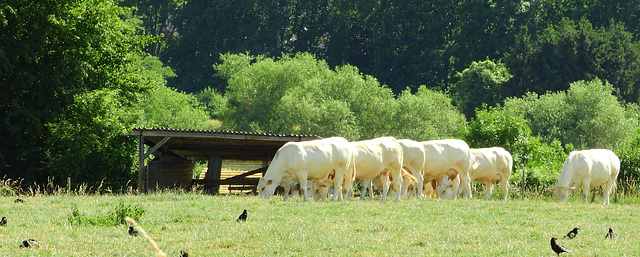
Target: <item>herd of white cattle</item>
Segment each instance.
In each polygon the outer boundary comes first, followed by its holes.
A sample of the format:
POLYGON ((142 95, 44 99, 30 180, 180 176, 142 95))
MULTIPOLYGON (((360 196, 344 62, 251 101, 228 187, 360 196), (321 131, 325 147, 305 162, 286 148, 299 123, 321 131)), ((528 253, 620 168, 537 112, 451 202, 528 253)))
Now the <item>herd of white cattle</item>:
MULTIPOLYGON (((385 203, 389 187, 395 192, 395 201, 400 201, 402 196, 430 197, 446 199, 454 199, 463 194, 467 199, 472 199, 471 181, 487 184, 485 200, 490 198, 495 183, 501 183, 505 202, 508 198, 509 180, 513 167, 513 161, 510 153, 501 147, 471 149, 465 141, 456 139, 437 140, 418 142, 413 140, 384 137, 369 140, 350 142, 341 136, 317 140, 287 143, 278 150, 266 172, 259 182, 258 189, 261 198, 268 200, 274 193, 278 185, 284 188, 284 200, 287 200, 291 187, 297 185, 306 202, 311 195, 317 200, 323 200, 330 194, 328 189, 333 188, 332 200, 348 200, 354 183, 359 181, 363 184, 361 198, 366 198, 366 189, 373 200, 373 185, 383 190, 381 201, 385 203)), ((577 187, 582 188, 586 204, 590 188, 602 185, 604 194, 603 204, 609 204, 609 196, 614 188, 620 167, 620 161, 612 151, 603 148, 571 152, 565 161, 556 186, 552 188, 559 201, 566 201, 569 193, 577 187)))

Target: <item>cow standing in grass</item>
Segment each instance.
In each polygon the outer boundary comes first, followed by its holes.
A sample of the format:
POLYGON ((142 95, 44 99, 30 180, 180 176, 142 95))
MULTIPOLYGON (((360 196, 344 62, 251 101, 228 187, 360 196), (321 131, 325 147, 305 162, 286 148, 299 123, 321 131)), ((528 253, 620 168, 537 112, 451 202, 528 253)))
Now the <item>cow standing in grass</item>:
POLYGON ((609 196, 615 187, 616 181, 620 168, 620 160, 612 151, 605 149, 593 149, 589 150, 574 151, 569 154, 565 161, 556 186, 549 189, 555 191, 556 198, 562 202, 566 201, 570 191, 575 190, 577 186, 581 186, 585 199, 585 203, 588 203, 588 195, 590 188, 602 185, 603 189, 603 204, 609 204, 609 196))
POLYGON ((469 173, 471 166, 471 161, 468 143, 461 140, 455 139, 448 139, 444 140, 422 141, 425 152, 425 160, 423 172, 423 180, 430 181, 441 179, 444 174, 453 180, 459 176, 461 182, 460 187, 454 186, 454 199, 462 191, 468 199, 472 198, 470 183, 470 177, 469 173))
MULTIPOLYGON (((337 193, 342 191, 343 177, 348 169, 353 169, 353 153, 350 144, 345 138, 337 137, 301 142, 288 142, 277 151, 272 161, 264 175, 260 180, 258 184, 259 195, 263 199, 268 199, 273 195, 277 186, 291 187, 297 181, 300 185, 300 189, 303 193, 304 200, 308 202, 307 185, 307 179, 321 179, 331 176, 335 177, 334 184, 337 193)), ((343 199, 343 194, 335 193, 332 200, 343 199)), ((285 200, 288 198, 285 193, 285 200)))
MULTIPOLYGON (((381 180, 383 191, 381 201, 385 203, 390 183, 394 183, 395 188, 401 188, 402 180, 401 172, 403 159, 403 153, 402 148, 396 139, 392 137, 382 137, 374 139, 354 142, 351 143, 353 149, 353 153, 355 164, 355 176, 346 175, 344 183, 346 187, 351 187, 355 178, 366 180, 370 180, 379 175, 381 180), (389 176, 393 177, 394 181, 390 181, 389 176)), ((327 195, 331 179, 334 181, 338 178, 336 175, 335 179, 330 177, 314 182, 314 196, 318 199, 323 199, 327 195)), ((396 197, 395 201, 400 201, 401 193, 399 189, 396 193, 396 197)))

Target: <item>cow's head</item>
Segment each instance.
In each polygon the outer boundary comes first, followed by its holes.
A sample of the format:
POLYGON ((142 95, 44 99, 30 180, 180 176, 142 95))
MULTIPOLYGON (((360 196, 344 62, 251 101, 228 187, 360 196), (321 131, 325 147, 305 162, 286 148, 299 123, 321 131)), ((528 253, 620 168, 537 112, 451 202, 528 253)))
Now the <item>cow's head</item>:
POLYGON ((442 182, 439 183, 437 187, 437 194, 441 199, 445 199, 449 200, 454 199, 454 193, 453 189, 454 185, 452 180, 447 176, 443 176, 442 182))
POLYGON ((263 177, 259 180, 259 182, 257 188, 258 189, 260 198, 265 199, 269 199, 275 192, 275 190, 278 185, 274 180, 263 177))
POLYGON ((313 180, 312 183, 312 188, 313 196, 316 201, 321 201, 326 199, 328 195, 330 187, 333 185, 333 179, 330 177, 325 177, 327 178, 313 180))
POLYGON ((569 187, 557 185, 558 186, 556 186, 552 188, 548 188, 547 190, 551 190, 555 192, 554 193, 559 202, 566 202, 570 191, 572 191, 576 189, 575 187, 569 187))

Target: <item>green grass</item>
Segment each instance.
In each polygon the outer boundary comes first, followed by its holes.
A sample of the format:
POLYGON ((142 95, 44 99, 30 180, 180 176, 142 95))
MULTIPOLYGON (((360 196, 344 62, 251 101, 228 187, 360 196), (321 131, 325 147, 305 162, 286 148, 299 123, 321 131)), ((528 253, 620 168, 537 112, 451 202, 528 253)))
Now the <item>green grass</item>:
POLYGON ((267 255, 340 256, 555 256, 548 243, 552 236, 560 238, 576 225, 582 229, 575 240, 560 239, 559 243, 569 249, 576 256, 640 256, 639 206, 635 197, 606 206, 599 204, 584 205, 576 194, 566 203, 558 203, 549 198, 530 200, 510 199, 507 203, 497 200, 483 201, 478 199, 449 201, 428 199, 405 199, 399 203, 352 199, 348 202, 304 202, 297 196, 284 203, 279 195, 265 201, 256 196, 212 196, 193 193, 155 193, 136 196, 129 195, 75 196, 68 195, 24 197, 25 203, 13 203, 14 197, 0 197, 0 216, 8 216, 9 224, 0 228, 0 256, 154 256, 145 239, 127 235, 128 225, 76 225, 69 221, 74 205, 88 217, 99 217, 111 212, 120 204, 139 206, 144 209, 144 215, 137 221, 159 244, 161 249, 169 256, 178 256, 181 249, 193 256, 263 256, 267 255), (33 237, 41 241, 41 247, 33 249, 18 248, 20 241, 33 237), (235 221, 244 208, 248 210, 248 220, 242 224, 235 221), (608 227, 613 228, 617 235, 614 241, 604 240, 608 227))

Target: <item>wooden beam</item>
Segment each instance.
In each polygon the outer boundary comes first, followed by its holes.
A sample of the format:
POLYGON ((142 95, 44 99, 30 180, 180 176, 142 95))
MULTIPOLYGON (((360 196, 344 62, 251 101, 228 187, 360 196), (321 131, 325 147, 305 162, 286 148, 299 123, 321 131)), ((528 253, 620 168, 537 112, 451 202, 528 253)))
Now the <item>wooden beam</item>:
MULTIPOLYGON (((205 180, 209 180, 212 181, 216 180, 220 180, 221 176, 222 164, 222 158, 221 156, 216 154, 212 154, 209 158, 208 163, 208 169, 206 174, 205 175, 205 180)), ((219 192, 219 184, 217 184, 213 183, 212 187, 209 189, 209 193, 216 194, 220 193, 219 192)), ((206 187, 208 186, 207 183, 205 183, 205 188, 206 187)))
POLYGON ((171 137, 167 137, 169 136, 165 137, 153 147, 147 151, 148 152, 144 154, 144 159, 148 158, 150 154, 151 154, 157 150, 164 145, 167 141, 171 139, 171 137))
POLYGON ((143 192, 144 172, 144 143, 144 139, 142 135, 140 135, 138 139, 138 192, 143 192))

